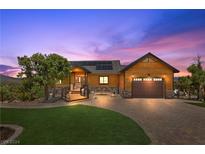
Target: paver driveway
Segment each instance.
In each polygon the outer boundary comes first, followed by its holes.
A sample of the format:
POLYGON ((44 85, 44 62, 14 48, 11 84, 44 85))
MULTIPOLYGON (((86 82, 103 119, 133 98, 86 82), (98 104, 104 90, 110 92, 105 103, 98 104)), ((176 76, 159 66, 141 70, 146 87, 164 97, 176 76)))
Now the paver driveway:
POLYGON ((171 99, 123 99, 119 97, 113 97, 109 96, 97 95, 95 100, 94 98, 91 103, 87 103, 90 105, 110 109, 121 113, 131 118, 137 122, 145 131, 152 141, 152 144, 205 144, 205 108, 203 108, 196 106, 183 103, 183 100, 171 99))

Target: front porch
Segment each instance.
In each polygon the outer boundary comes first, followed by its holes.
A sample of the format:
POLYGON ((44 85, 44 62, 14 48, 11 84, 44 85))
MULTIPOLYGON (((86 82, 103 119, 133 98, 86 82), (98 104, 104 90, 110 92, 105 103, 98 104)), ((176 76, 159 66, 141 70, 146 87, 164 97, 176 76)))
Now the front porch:
POLYGON ((55 93, 54 95, 62 98, 69 102, 72 101, 85 99, 89 98, 88 84, 87 80, 88 76, 88 71, 87 71, 80 67, 73 67, 71 71, 71 73, 69 77, 64 79, 64 80, 58 82, 55 86, 54 91, 52 90, 53 88, 49 89, 51 90, 51 94, 49 95, 53 95, 53 91, 55 93))
POLYGON ((88 71, 83 68, 79 67, 73 67, 71 73, 71 75, 69 79, 69 84, 70 90, 68 94, 69 100, 72 101, 83 99, 85 99, 89 98, 88 85, 88 71))

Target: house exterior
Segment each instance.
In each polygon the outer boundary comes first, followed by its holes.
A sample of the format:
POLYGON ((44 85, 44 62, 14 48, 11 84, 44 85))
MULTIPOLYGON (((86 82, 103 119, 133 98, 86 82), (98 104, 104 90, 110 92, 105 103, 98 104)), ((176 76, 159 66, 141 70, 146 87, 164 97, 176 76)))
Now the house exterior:
POLYGON ((120 60, 100 61, 71 61, 72 70, 71 75, 60 83, 58 84, 65 85, 69 85, 71 91, 80 91, 81 87, 87 85, 90 91, 106 91, 118 93, 123 97, 144 98, 172 98, 173 94, 173 90, 174 74, 179 72, 177 69, 170 65, 151 53, 147 53, 147 54, 126 66, 120 64, 120 60))

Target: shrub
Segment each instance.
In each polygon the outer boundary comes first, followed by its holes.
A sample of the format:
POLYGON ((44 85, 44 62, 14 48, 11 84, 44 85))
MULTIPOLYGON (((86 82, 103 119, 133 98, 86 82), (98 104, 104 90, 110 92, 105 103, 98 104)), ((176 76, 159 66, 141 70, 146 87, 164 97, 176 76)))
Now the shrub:
POLYGON ((8 101, 12 101, 14 99, 12 94, 11 91, 11 87, 8 85, 1 85, 0 88, 0 99, 2 102, 6 100, 8 101))
POLYGON ((32 89, 25 89, 24 86, 21 86, 20 91, 18 93, 18 99, 24 101, 28 100, 30 101, 40 98, 44 96, 43 89, 42 87, 38 85, 35 85, 30 88, 32 89))
POLYGON ((11 102, 11 101, 15 100, 28 101, 26 100, 31 101, 40 98, 44 96, 43 89, 41 86, 37 85, 32 86, 30 89, 26 89, 24 85, 22 83, 20 84, 11 84, 1 85, 0 90, 0 100, 3 101, 7 101, 11 102))

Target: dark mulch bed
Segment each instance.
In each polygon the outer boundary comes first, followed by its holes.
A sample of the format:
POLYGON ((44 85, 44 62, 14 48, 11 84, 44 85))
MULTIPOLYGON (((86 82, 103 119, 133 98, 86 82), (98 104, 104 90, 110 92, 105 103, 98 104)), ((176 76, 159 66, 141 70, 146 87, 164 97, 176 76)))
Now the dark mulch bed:
POLYGON ((14 134, 15 130, 10 128, 1 126, 0 129, 0 143, 1 143, 6 140, 14 134))

